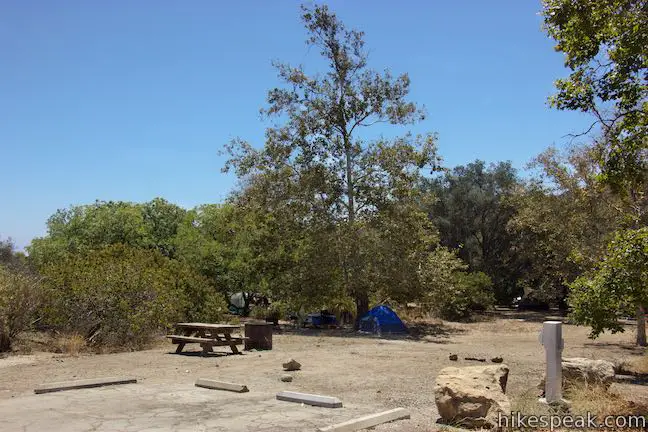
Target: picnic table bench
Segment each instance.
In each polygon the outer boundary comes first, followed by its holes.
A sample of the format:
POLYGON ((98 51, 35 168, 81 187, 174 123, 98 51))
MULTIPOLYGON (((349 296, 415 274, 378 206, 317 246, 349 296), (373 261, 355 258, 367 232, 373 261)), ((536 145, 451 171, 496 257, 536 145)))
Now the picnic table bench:
POLYGON ((213 347, 218 346, 229 346, 234 354, 240 354, 237 345, 242 345, 247 338, 239 335, 232 335, 236 330, 240 331, 241 326, 237 325, 202 323, 178 323, 176 326, 176 333, 182 333, 168 335, 165 337, 171 339, 172 343, 178 345, 175 353, 181 353, 186 344, 195 343, 201 346, 205 355, 213 351, 213 347))

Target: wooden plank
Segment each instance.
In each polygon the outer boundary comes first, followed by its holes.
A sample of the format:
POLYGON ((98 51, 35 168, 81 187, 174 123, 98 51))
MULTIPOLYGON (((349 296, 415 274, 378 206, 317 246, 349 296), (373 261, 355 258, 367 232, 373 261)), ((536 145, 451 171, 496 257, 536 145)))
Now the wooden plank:
POLYGON ((193 336, 170 335, 165 336, 171 339, 174 341, 176 341, 188 343, 207 343, 218 342, 218 340, 217 339, 209 338, 205 338, 193 336))
POLYGON ((241 393, 248 392, 247 386, 239 384, 219 381, 201 378, 196 381, 195 386, 204 388, 229 391, 241 393))
POLYGON ((176 323, 176 328, 202 329, 226 330, 233 330, 240 329, 241 325, 220 324, 200 323, 176 323))
POLYGON ((62 382, 57 382, 40 385, 33 391, 37 394, 55 392, 67 390, 89 388, 93 388, 111 385, 128 384, 137 382, 137 380, 132 378, 111 378, 88 379, 62 382))
POLYGON ((197 343, 220 342, 227 342, 232 341, 240 343, 249 338, 236 336, 234 337, 202 337, 194 336, 172 335, 166 335, 166 338, 178 340, 187 342, 192 343, 197 343))
POLYGON ((278 392, 276 396, 277 400, 300 403, 308 405, 330 408, 342 408, 342 402, 337 398, 333 397, 310 394, 287 391, 278 392))
POLYGON ((409 419, 410 415, 409 411, 403 408, 397 408, 391 410, 365 416, 350 420, 349 421, 317 429, 320 432, 351 432, 373 427, 385 423, 397 420, 405 419, 409 419))

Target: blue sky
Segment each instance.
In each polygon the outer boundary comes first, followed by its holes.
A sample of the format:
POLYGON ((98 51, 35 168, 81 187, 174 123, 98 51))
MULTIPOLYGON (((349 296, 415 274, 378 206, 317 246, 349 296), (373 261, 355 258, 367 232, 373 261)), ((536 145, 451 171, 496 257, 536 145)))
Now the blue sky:
MULTIPOLYGON (((317 51, 306 48, 305 33, 299 18, 299 1, 252 1, 240 2, 147 0, 125 1, 72 0, 60 1, 0 1, 0 186, 0 238, 12 237, 21 249, 35 236, 44 235, 46 219, 59 208, 102 200, 148 201, 158 195, 185 207, 223 200, 236 183, 235 177, 219 172, 225 159, 217 154, 222 145, 237 135, 261 146, 265 127, 258 114, 268 89, 279 84, 270 61, 276 59, 317 69, 317 51)), ((327 3, 347 25, 365 31, 371 67, 411 75, 411 99, 427 106, 428 120, 408 129, 415 133, 431 131, 439 133, 439 149, 448 167, 478 159, 489 161, 510 160, 519 169, 547 146, 567 144, 566 134, 586 129, 588 117, 550 109, 545 102, 555 79, 568 73, 552 43, 541 30, 540 2, 514 0, 491 2, 487 1, 335 1, 327 3)), ((377 128, 367 136, 395 133, 377 128)))

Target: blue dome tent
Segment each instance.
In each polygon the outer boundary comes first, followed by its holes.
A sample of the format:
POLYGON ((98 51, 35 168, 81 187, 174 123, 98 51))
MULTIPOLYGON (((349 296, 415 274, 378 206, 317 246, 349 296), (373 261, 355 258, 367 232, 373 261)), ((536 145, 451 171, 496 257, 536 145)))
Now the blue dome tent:
POLYGON ((378 305, 373 308, 364 316, 360 320, 359 331, 377 334, 397 333, 398 334, 408 333, 408 329, 398 316, 389 306, 383 305, 378 305))

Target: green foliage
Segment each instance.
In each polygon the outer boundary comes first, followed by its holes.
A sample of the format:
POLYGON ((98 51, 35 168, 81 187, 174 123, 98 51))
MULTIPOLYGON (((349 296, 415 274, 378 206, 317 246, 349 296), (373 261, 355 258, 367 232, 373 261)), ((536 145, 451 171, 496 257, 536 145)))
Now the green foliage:
POLYGON ((556 50, 565 53, 565 65, 572 71, 569 77, 556 81, 557 94, 550 99, 550 103, 558 109, 575 110, 592 114, 595 119, 593 126, 600 127, 602 134, 600 159, 603 166, 602 180, 618 187, 645 183, 648 164, 646 153, 648 145, 648 3, 644 0, 544 0, 543 14, 546 31, 557 42, 556 50))
POLYGON ((460 320, 468 318, 474 310, 485 310, 493 306, 494 300, 491 280, 485 273, 467 273, 468 266, 457 257, 456 253, 445 248, 439 248, 429 255, 428 259, 422 267, 420 276, 426 292, 424 302, 430 305, 432 312, 441 318, 452 320, 460 320))
POLYGON ((638 307, 648 305, 648 227, 635 230, 622 230, 618 232, 614 240, 609 244, 607 253, 604 259, 595 270, 576 279, 571 286, 572 291, 568 301, 572 309, 572 317, 576 323, 592 327, 591 337, 595 338, 608 329, 613 333, 620 332, 624 330, 617 319, 634 315, 638 307))
POLYGON ((146 235, 151 247, 157 248, 163 255, 173 258, 175 254, 175 248, 174 241, 176 237, 178 229, 185 216, 186 212, 184 209, 161 198, 156 198, 151 201, 138 206, 142 214, 143 221, 147 235, 146 235))
POLYGON ((14 258, 14 245, 12 240, 9 238, 4 240, 0 238, 0 263, 6 264, 12 262, 14 258))
POLYGON ((484 162, 479 160, 464 166, 457 166, 440 177, 428 182, 423 187, 438 199, 429 208, 430 217, 439 229, 441 244, 452 249, 457 249, 459 257, 467 263, 471 271, 479 271, 487 273, 494 283, 496 297, 499 302, 507 304, 515 296, 519 294, 520 288, 517 284, 517 280, 521 275, 521 264, 513 250, 514 236, 506 228, 508 223, 517 211, 508 198, 522 186, 515 170, 509 162, 501 162, 487 167, 484 162))
POLYGON ((159 251, 134 248, 130 246, 117 244, 83 253, 70 254, 63 259, 42 268, 51 302, 48 312, 48 322, 63 330, 83 334, 95 345, 141 347, 174 322, 186 319, 205 320, 217 320, 226 309, 224 302, 214 291, 206 279, 193 273, 184 266, 165 257, 159 251))
POLYGON ((22 267, 4 265, 0 262, 0 352, 10 350, 12 340, 21 332, 28 329, 42 306, 43 295, 39 277, 22 267))
POLYGON ((159 198, 144 204, 137 204, 125 202, 98 201, 91 205, 75 206, 57 211, 47 222, 48 233, 47 237, 35 239, 28 248, 30 261, 38 268, 65 258, 66 254, 84 253, 113 244, 122 244, 137 248, 153 248, 168 256, 172 256, 174 252, 172 241, 175 236, 178 226, 184 216, 184 210, 159 198))
POLYGON ((261 292, 263 275, 255 264, 259 260, 257 246, 263 245, 264 225, 254 214, 246 211, 241 207, 230 204, 218 205, 214 204, 200 206, 188 212, 180 225, 174 242, 178 259, 208 278, 225 294, 231 294, 239 292, 261 292))

